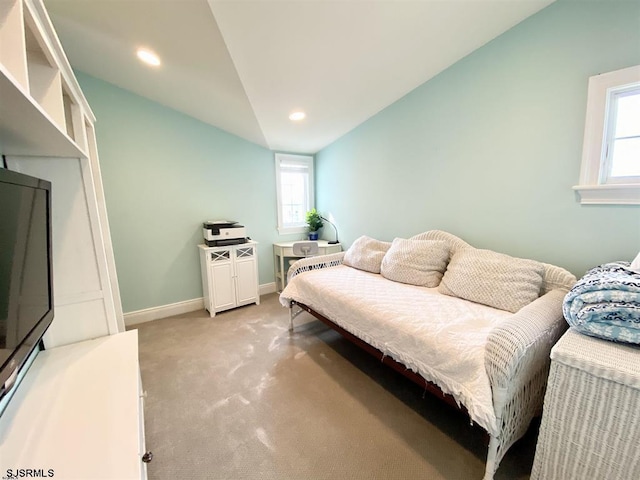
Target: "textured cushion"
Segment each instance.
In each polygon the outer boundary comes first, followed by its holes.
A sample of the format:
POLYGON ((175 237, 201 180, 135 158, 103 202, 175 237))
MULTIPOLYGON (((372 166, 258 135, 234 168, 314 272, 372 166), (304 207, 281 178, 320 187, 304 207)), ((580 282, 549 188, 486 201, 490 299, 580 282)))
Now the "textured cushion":
POLYGON ((438 288, 439 292, 515 313, 523 307, 529 304, 539 296, 544 273, 544 267, 542 263, 531 260, 516 258, 503 254, 491 251, 472 248, 459 249, 453 256, 438 288))
POLYGON ((343 263, 345 265, 362 270, 374 273, 380 273, 380 270, 383 257, 392 243, 376 240, 367 236, 362 236, 357 239, 345 253, 343 263))
POLYGON ((396 238, 383 258, 381 269, 381 273, 386 279, 409 284, 428 287, 437 287, 441 280, 449 259, 449 248, 446 242, 430 240, 416 240, 396 238))

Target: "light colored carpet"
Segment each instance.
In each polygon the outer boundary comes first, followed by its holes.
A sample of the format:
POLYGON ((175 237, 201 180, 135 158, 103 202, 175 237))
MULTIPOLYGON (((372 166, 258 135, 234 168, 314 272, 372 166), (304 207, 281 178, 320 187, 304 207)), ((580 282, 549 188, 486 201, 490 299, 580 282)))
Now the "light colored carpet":
MULTIPOLYGON (((225 312, 211 319, 204 310, 138 325, 142 379, 147 395, 145 406, 146 441, 155 458, 148 466, 149 480, 201 479, 260 480, 427 479, 482 479, 487 448, 484 432, 459 411, 426 394, 419 388, 305 313, 297 318, 294 335, 288 333, 288 313, 273 294, 262 297, 262 303, 225 312)), ((533 459, 537 430, 533 426, 527 436, 508 452, 495 479, 528 479, 533 459)))

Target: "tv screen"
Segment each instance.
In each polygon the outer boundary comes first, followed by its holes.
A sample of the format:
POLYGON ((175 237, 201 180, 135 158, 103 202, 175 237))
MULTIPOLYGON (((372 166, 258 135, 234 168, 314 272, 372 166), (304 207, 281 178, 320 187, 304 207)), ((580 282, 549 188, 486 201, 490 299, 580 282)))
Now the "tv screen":
POLYGON ((12 388, 19 371, 40 340, 53 319, 51 236, 51 184, 46 181, 0 168, 0 399, 12 388))

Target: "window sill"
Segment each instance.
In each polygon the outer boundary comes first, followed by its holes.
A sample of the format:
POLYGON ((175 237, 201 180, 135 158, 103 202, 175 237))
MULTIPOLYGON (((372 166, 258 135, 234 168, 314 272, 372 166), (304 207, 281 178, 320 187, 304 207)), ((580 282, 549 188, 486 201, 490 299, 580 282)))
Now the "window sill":
POLYGON ((297 234, 303 233, 307 233, 309 229, 305 226, 301 226, 299 227, 278 227, 278 231, 280 235, 297 234))
POLYGON ((597 204, 620 205, 640 205, 640 184, 619 184, 615 185, 580 185, 572 187, 580 195, 580 204, 597 204))

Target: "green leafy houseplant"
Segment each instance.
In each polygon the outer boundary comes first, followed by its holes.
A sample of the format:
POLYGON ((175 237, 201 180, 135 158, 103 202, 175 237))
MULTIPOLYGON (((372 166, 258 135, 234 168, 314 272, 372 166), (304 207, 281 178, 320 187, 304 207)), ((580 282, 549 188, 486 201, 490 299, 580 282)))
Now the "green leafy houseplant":
POLYGON ((316 232, 323 227, 323 222, 321 217, 318 211, 314 208, 306 213, 306 222, 309 228, 309 232, 316 232))

